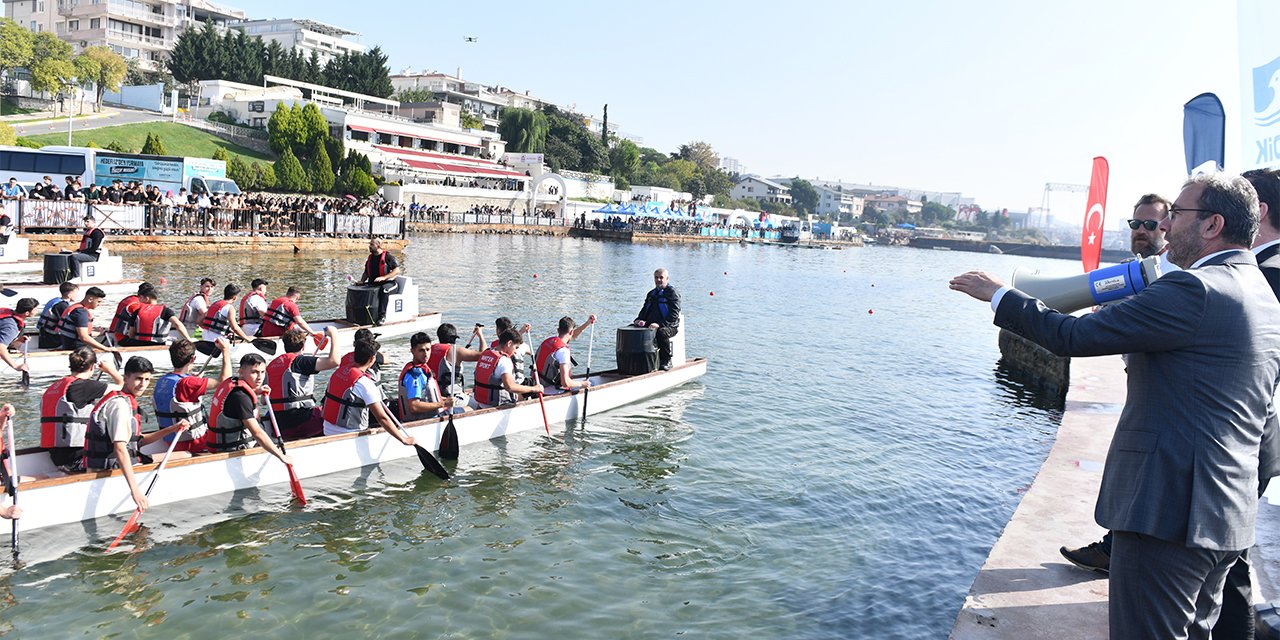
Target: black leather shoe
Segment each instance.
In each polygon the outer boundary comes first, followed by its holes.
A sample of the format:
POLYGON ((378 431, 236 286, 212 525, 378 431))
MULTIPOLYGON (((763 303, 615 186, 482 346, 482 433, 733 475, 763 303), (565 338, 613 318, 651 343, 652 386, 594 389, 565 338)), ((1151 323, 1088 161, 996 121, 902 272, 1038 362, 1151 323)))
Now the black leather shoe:
POLYGON ((1065 546, 1060 548, 1060 553, 1070 562, 1080 568, 1109 576, 1109 567, 1110 557, 1101 542, 1096 542, 1087 546, 1075 549, 1069 549, 1065 546))

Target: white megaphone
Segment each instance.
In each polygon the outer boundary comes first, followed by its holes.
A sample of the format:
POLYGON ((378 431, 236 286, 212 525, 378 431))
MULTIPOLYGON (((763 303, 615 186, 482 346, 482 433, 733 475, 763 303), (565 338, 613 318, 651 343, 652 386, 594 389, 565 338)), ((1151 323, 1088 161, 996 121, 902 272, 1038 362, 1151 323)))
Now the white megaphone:
POLYGON ((1042 301, 1045 305, 1062 313, 1069 313, 1092 306, 1113 302, 1137 294, 1161 276, 1160 257, 1152 256, 1139 261, 1132 261, 1073 276, 1043 276, 1037 271, 1029 272, 1017 268, 1013 275, 1011 286, 1026 294, 1042 301))

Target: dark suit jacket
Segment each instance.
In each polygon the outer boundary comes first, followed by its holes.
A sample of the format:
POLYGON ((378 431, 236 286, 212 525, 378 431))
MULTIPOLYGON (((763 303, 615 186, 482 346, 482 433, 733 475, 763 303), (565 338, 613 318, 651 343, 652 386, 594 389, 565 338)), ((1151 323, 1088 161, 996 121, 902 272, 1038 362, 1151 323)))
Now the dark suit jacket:
MULTIPOLYGON (((1268 422, 1268 428, 1263 435, 1260 453, 1260 478, 1266 479, 1280 475, 1280 422, 1268 422)), ((1256 259, 1263 274, 1277 298, 1280 299, 1280 244, 1268 247, 1257 254, 1256 259)))
POLYGON ((1009 290, 997 308, 995 323, 1064 356, 1089 356, 1128 353, 1127 399, 1109 450, 1095 512, 1096 522, 1107 529, 1140 533, 1190 547, 1229 551, 1246 549, 1254 543, 1260 444, 1265 423, 1276 420, 1271 401, 1280 379, 1280 306, 1249 251, 1239 250, 1215 257, 1199 268, 1164 275, 1136 296, 1081 317, 1060 314, 1016 290, 1009 290))
POLYGON ((657 302, 657 288, 651 289, 648 294, 636 319, 643 320, 647 323, 656 323, 665 328, 678 329, 680 317, 680 300, 678 292, 669 284, 666 288, 667 314, 663 317, 657 302))

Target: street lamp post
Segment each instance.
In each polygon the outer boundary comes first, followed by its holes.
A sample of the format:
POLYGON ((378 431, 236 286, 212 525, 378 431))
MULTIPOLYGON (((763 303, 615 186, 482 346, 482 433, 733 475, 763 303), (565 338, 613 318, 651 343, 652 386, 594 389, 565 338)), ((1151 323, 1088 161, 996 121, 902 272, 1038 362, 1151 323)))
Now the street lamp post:
POLYGON ((66 108, 68 116, 68 137, 67 146, 72 146, 73 112, 69 105, 74 104, 74 92, 76 88, 76 83, 74 79, 68 81, 68 99, 66 108))

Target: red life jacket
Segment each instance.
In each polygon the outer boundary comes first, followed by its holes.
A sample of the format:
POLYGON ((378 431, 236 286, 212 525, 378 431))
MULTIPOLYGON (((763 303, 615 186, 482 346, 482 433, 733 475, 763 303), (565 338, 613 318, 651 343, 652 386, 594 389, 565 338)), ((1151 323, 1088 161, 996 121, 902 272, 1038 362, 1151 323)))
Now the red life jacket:
POLYGON ((58 325, 58 332, 64 339, 72 341, 79 341, 79 337, 76 326, 72 325, 69 321, 70 315, 77 309, 84 308, 88 314, 90 325, 92 327, 92 310, 84 307, 83 303, 75 303, 68 306, 63 312, 58 325))
POLYGON ((208 309, 208 297, 198 291, 197 293, 192 295, 184 304, 180 312, 180 321, 185 324, 196 323, 203 319, 193 319, 189 317, 192 301, 197 297, 205 297, 206 307, 208 309))
POLYGON ((475 377, 475 387, 474 391, 476 402, 486 406, 495 406, 516 401, 515 395, 507 391, 502 385, 502 381, 494 375, 499 362, 509 357, 491 348, 482 353, 477 363, 475 377))
POLYGON ((41 448, 68 447, 83 447, 90 412, 94 408, 92 404, 77 408, 65 397, 71 384, 80 378, 74 376, 67 376, 60 379, 45 390, 42 397, 40 418, 41 428, 41 448))
POLYGON ((447 359, 447 355, 453 345, 437 343, 432 345, 428 359, 427 364, 442 390, 449 390, 453 385, 463 385, 462 373, 456 370, 456 363, 447 359))
POLYGON ((256 309, 247 305, 249 299, 256 296, 266 302, 265 297, 256 292, 252 292, 243 298, 242 298, 239 310, 241 321, 246 321, 251 319, 262 320, 262 317, 256 309), (252 316, 247 312, 253 310, 252 316))
POLYGON ((543 384, 560 387, 562 385, 560 365, 552 359, 551 355, 560 349, 569 346, 557 335, 548 338, 541 343, 536 354, 535 363, 535 369, 540 377, 539 381, 543 384))
POLYGON ((324 398, 322 414, 324 421, 347 430, 363 430, 368 428, 368 405, 353 393, 356 383, 368 374, 354 367, 345 366, 339 368, 330 379, 324 398))
POLYGON ((84 460, 85 468, 89 470, 101 470, 119 468, 119 462, 115 457, 115 449, 108 427, 100 422, 99 413, 103 406, 117 396, 123 396, 128 400, 133 418, 134 434, 126 447, 132 464, 138 464, 140 457, 139 450, 142 437, 141 426, 142 417, 135 397, 120 390, 115 390, 105 395, 94 407, 90 413, 87 431, 85 435, 84 460))
POLYGON ((13 309, 7 308, 0 308, 0 320, 7 319, 11 319, 16 323, 19 330, 19 334, 20 336, 25 327, 25 322, 24 318, 19 317, 13 309))
POLYGON ((240 378, 233 376, 221 382, 215 391, 210 411, 205 443, 214 451, 228 451, 255 447, 256 442, 243 420, 229 418, 223 414, 225 400, 233 389, 240 389, 249 394, 253 407, 257 408, 257 398, 254 388, 240 378))
POLYGON ((300 314, 295 302, 287 297, 280 297, 271 302, 263 320, 262 333, 263 337, 276 337, 282 335, 294 326, 296 317, 300 314))
POLYGON ((389 271, 387 268, 386 261, 387 251, 382 251, 376 256, 370 256, 366 262, 366 270, 367 281, 371 283, 374 278, 385 276, 389 271), (378 260, 376 267, 374 262, 375 258, 378 260))
POLYGON ((158 344, 163 343, 168 334, 169 322, 163 319, 162 315, 166 308, 163 304, 149 304, 139 303, 133 314, 133 339, 140 341, 144 341, 158 344))
POLYGON ((296 373, 292 369, 292 364, 302 352, 284 353, 267 364, 266 372, 268 385, 271 389, 269 400, 274 410, 280 411, 314 407, 315 402, 313 395, 313 376, 296 373))
POLYGON ((88 227, 84 233, 77 251, 84 252, 91 247, 91 235, 96 228, 97 227, 88 227))
POLYGON ((229 320, 226 318, 219 317, 224 308, 230 304, 230 300, 223 299, 212 304, 208 309, 204 317, 200 322, 200 326, 207 331, 213 331, 218 334, 223 335, 230 333, 231 327, 229 320))
POLYGON ((109 329, 117 343, 128 335, 130 325, 132 324, 133 312, 128 308, 132 305, 139 302, 139 295, 133 294, 122 300, 118 305, 110 325, 109 329))
POLYGON ((397 382, 399 388, 398 399, 400 411, 400 419, 404 422, 433 418, 439 415, 440 409, 424 413, 415 413, 410 410, 410 400, 416 399, 431 403, 439 403, 441 398, 439 386, 431 372, 428 364, 417 364, 411 361, 403 367, 397 382), (405 377, 412 369, 419 369, 425 373, 427 380, 425 397, 411 398, 407 396, 403 383, 405 377))

